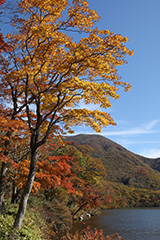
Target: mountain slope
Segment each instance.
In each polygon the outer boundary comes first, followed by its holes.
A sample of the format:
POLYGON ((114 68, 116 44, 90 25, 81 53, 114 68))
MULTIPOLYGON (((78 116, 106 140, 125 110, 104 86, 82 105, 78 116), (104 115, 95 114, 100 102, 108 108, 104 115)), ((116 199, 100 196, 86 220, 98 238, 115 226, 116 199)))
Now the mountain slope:
POLYGON ((89 135, 81 134, 79 135, 66 137, 66 140, 72 141, 77 144, 82 145, 88 145, 93 148, 92 157, 100 158, 105 167, 108 178, 109 181, 120 182, 128 186, 134 186, 139 188, 143 188, 154 189, 154 190, 159 189, 160 185, 160 175, 158 171, 159 169, 156 163, 155 159, 149 159, 135 154, 129 151, 118 144, 100 135, 89 135))

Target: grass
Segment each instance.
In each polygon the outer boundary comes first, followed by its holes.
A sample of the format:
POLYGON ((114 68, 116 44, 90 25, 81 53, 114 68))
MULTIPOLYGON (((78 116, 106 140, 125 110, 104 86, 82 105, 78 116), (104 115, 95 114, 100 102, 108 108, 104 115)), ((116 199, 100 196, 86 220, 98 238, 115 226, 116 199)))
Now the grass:
MULTIPOLYGON (((45 240, 50 239, 45 237, 47 231, 47 227, 38 209, 39 204, 34 206, 32 205, 34 204, 28 204, 28 207, 23 221, 21 230, 20 231, 16 233, 16 240, 45 240)), ((6 203, 5 215, 0 215, 0 240, 8 240, 10 235, 13 233, 13 226, 15 217, 18 209, 18 205, 16 204, 12 204, 6 203)))

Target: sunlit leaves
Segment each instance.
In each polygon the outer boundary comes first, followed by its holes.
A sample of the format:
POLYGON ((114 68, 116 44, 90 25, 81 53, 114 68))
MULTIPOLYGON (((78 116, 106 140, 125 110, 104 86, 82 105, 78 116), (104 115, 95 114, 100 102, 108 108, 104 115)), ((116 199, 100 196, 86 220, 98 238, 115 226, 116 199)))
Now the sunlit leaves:
MULTIPOLYGON (((0 43, 5 53, 0 56, 1 65, 0 98, 2 101, 2 111, 0 114, 2 124, 0 129, 2 137, 0 144, 0 151, 5 156, 2 161, 7 162, 6 157, 11 157, 13 169, 12 178, 20 189, 24 189, 24 194, 22 194, 21 202, 25 210, 28 197, 31 190, 34 179, 34 190, 47 189, 51 186, 60 185, 70 193, 76 189, 79 202, 83 201, 91 206, 99 204, 98 198, 100 194, 100 187, 97 185, 93 192, 92 186, 93 182, 98 184, 99 180, 98 172, 94 177, 88 173, 83 173, 83 177, 79 170, 77 177, 73 177, 73 170, 65 157, 57 156, 46 156, 39 158, 38 152, 48 138, 51 132, 54 137, 64 134, 64 132, 73 132, 72 127, 75 125, 82 125, 83 123, 93 128, 95 131, 100 132, 102 127, 115 124, 111 116, 104 110, 111 107, 111 99, 119 99, 118 91, 120 86, 124 87, 125 92, 131 87, 128 83, 121 81, 118 72, 117 67, 126 63, 125 57, 134 53, 125 46, 128 39, 118 34, 114 34, 108 30, 100 30, 93 26, 100 18, 94 10, 90 9, 87 0, 19 0, 17 14, 12 20, 14 31, 5 37, 9 40, 5 46, 1 35, 0 43), (13 151, 13 147, 22 140, 22 147, 26 139, 30 150, 27 155, 16 159, 16 147, 13 151), (86 105, 93 104, 103 109, 95 110, 91 110, 81 107, 82 99, 86 105), (11 46, 12 51, 7 52, 6 46, 11 46), (36 173, 36 164, 39 170, 36 173), (86 178, 89 183, 86 184, 86 178), (6 126, 5 130, 2 128, 6 126)), ((15 227, 20 228, 21 223, 15 221, 15 227)), ((80 168, 84 167, 76 165, 80 168)), ((19 208, 20 213, 22 208, 19 208)))
MULTIPOLYGON (((65 122, 65 129, 70 129, 71 125, 85 123, 93 128, 97 131, 100 131, 101 127, 110 124, 114 124, 109 114, 97 112, 98 111, 91 112, 86 109, 69 111, 68 109, 74 107, 79 104, 81 99, 84 99, 85 104, 97 104, 101 108, 106 108, 111 107, 110 98, 118 99, 118 94, 119 86, 123 86, 126 91, 130 88, 129 84, 120 80, 117 70, 117 66, 125 64, 125 55, 131 55, 134 53, 127 49, 125 44, 128 40, 127 38, 109 31, 110 30, 101 30, 92 28, 94 23, 98 21, 99 17, 96 12, 90 9, 87 1, 79 0, 70 2, 66 0, 62 1, 51 1, 47 0, 43 1, 24 0, 19 2, 19 6, 20 12, 26 12, 28 17, 27 21, 23 17, 18 17, 14 20, 14 24, 17 28, 19 32, 13 35, 9 33, 8 40, 13 45, 13 53, 8 58, 13 67, 6 69, 6 73, 2 80, 4 84, 11 82, 12 91, 19 91, 20 103, 25 105, 26 101, 33 106, 28 108, 31 114, 32 109, 37 109, 39 113, 42 117, 40 123, 47 130, 50 126, 49 122, 65 122), (78 41, 72 37, 72 32, 79 33, 83 31, 87 33, 78 41)), ((36 115, 34 121, 30 118, 32 126, 36 127, 36 115)))
MULTIPOLYGON (((95 11, 89 8, 88 0, 75 0, 71 1, 63 0, 19 0, 18 5, 18 14, 11 20, 15 31, 8 34, 8 45, 1 41, 1 46, 6 53, 1 58, 1 68, 0 97, 3 102, 2 111, 0 115, 1 121, 1 154, 4 154, 5 150, 10 151, 16 143, 31 136, 28 144, 32 145, 35 139, 35 145, 34 149, 37 149, 46 142, 51 131, 55 136, 63 134, 63 130, 70 133, 73 133, 72 127, 84 124, 93 128, 95 131, 100 132, 102 127, 115 124, 110 114, 106 113, 105 109, 111 107, 111 99, 119 99, 118 89, 123 86, 125 91, 129 91, 130 85, 120 80, 118 73, 117 67, 126 63, 125 56, 134 54, 125 45, 128 39, 119 34, 115 34, 108 30, 100 30, 93 26, 100 18, 95 11), (81 107, 82 100, 86 105, 93 104, 98 106, 99 110, 91 110, 81 107), (12 51, 7 52, 6 46, 12 46, 12 51), (79 33, 83 33, 81 39, 79 39, 79 33), (8 110, 5 106, 9 104, 8 110), (8 138, 7 132, 11 134, 8 138), (3 147, 8 142, 7 147, 3 147)), ((51 174, 52 170, 56 172, 54 168, 58 163, 47 158, 44 159, 43 172, 53 177, 49 181, 53 183, 60 183, 61 179, 51 174), (47 164, 54 169, 46 169, 47 164)), ((36 177, 42 186, 42 179, 48 178, 39 172, 36 177)), ((19 165, 23 170, 23 165, 28 163, 23 158, 19 165)), ((60 171, 62 166, 58 165, 60 171)))

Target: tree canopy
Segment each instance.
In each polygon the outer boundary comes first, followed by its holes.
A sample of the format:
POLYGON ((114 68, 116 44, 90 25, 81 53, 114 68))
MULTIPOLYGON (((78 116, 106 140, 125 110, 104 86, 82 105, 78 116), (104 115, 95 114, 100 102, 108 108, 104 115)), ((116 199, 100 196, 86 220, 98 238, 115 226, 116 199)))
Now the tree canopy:
POLYGON ((16 110, 15 114, 25 109, 28 118, 28 122, 30 130, 41 127, 41 136, 39 144, 43 144, 44 132, 47 133, 51 129, 58 130, 56 125, 60 122, 64 123, 64 128, 68 131, 72 125, 78 125, 84 123, 90 126, 97 131, 100 131, 101 127, 110 124, 114 124, 113 119, 104 111, 83 109, 75 107, 83 100, 87 104, 99 104, 99 108, 106 108, 111 107, 110 98, 118 99, 118 86, 124 86, 126 91, 130 88, 130 84, 120 81, 117 71, 117 66, 125 64, 125 55, 132 55, 133 53, 124 46, 128 39, 118 34, 114 34, 108 30, 100 30, 92 27, 99 18, 96 12, 89 9, 87 1, 55 1, 45 1, 19 1, 19 12, 23 14, 14 19, 13 23, 17 29, 17 34, 8 34, 9 43, 12 47, 12 51, 8 56, 8 62, 2 78, 2 82, 9 92, 7 95, 8 101, 12 97, 16 110), (83 33, 83 37, 79 40, 74 40, 73 33, 83 33))
MULTIPOLYGON (((111 107, 110 99, 118 99, 118 92, 120 85, 126 91, 130 90, 130 85, 120 80, 117 67, 126 63, 125 56, 134 54, 126 46, 127 38, 119 34, 115 34, 108 30, 101 30, 93 26, 100 18, 95 11, 89 8, 88 1, 84 0, 19 0, 17 3, 17 13, 12 20, 12 25, 15 31, 10 33, 5 37, 8 39, 7 43, 10 47, 10 51, 1 55, 1 62, 0 97, 2 100, 2 109, 0 116, 3 120, 3 127, 1 128, 4 139, 1 145, 5 145, 1 152, 2 160, 6 164, 6 155, 8 159, 12 138, 14 140, 17 135, 25 139, 29 139, 29 145, 30 167, 26 184, 22 195, 19 209, 14 226, 16 228, 20 228, 36 173, 36 168, 38 156, 38 150, 46 141, 50 133, 55 137, 60 134, 69 133, 73 132, 72 127, 75 125, 80 125, 85 124, 92 127, 95 131, 99 132, 103 126, 105 127, 111 124, 115 124, 110 114, 106 113, 105 109, 111 107), (81 107, 82 100, 86 105, 93 104, 98 106, 99 110, 91 110, 81 107), (5 124, 9 127, 4 132, 3 128, 5 124)), ((1 175, 1 183, 3 183, 3 178, 1 175)))

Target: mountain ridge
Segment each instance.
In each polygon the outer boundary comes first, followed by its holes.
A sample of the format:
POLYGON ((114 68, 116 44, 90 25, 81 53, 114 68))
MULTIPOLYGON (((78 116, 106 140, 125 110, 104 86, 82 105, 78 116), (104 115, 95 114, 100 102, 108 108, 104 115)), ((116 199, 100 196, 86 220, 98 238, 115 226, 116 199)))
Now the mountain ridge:
POLYGON ((138 188, 142 188, 158 190, 160 187, 160 158, 153 159, 144 157, 129 151, 125 148, 113 141, 103 136, 96 134, 78 134, 80 135, 68 136, 65 139, 71 141, 77 145, 89 145, 93 150, 91 154, 92 157, 100 159, 105 167, 109 182, 110 181, 115 182, 119 182, 125 185, 129 186, 133 186, 138 188))

